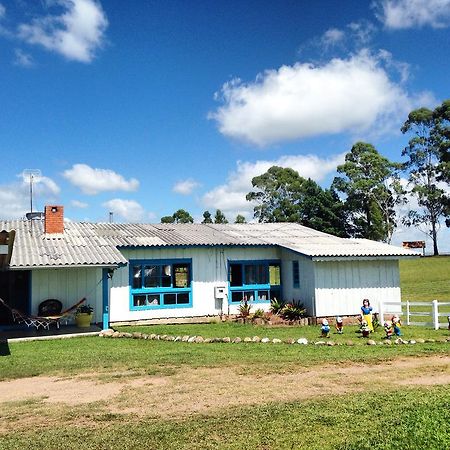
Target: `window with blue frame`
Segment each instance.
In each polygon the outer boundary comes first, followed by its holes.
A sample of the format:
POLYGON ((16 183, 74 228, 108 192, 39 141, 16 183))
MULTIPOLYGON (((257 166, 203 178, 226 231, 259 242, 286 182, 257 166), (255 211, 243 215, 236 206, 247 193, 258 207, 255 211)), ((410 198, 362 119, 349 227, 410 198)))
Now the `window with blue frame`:
POLYGON ((293 279, 293 288, 298 288, 300 287, 299 270, 299 262, 297 261, 292 261, 293 279))
POLYGON ((273 299, 280 299, 281 293, 281 270, 279 261, 231 261, 229 265, 230 303, 239 303, 244 300, 255 302, 268 302, 273 299))
POLYGON ((130 260, 130 283, 131 309, 150 309, 159 308, 192 307, 192 296, 191 281, 192 279, 191 260, 130 260))

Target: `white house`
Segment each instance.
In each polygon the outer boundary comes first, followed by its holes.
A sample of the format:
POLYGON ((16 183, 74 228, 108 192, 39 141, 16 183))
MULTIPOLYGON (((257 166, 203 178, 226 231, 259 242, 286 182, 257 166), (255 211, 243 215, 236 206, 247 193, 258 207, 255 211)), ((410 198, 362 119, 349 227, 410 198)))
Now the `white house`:
POLYGON ((109 323, 164 318, 197 317, 236 313, 244 297, 257 307, 268 310, 272 298, 302 302, 312 316, 350 315, 358 314, 362 299, 369 298, 376 309, 380 300, 399 301, 401 297, 398 259, 419 256, 409 250, 363 239, 343 239, 293 223, 259 224, 131 224, 63 222, 63 206, 46 206, 43 220, 0 221, 0 230, 17 231, 8 270, 0 272, 0 294, 12 307, 36 315, 39 303, 48 298, 60 299, 66 308, 85 295, 95 310, 95 319, 106 327, 109 323))

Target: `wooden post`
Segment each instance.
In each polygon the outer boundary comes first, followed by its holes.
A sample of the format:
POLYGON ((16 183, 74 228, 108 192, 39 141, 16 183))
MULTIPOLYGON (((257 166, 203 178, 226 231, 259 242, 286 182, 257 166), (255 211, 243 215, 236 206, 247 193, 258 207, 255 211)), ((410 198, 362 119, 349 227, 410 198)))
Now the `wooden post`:
POLYGON ((439 329, 439 323, 438 306, 438 302, 437 300, 433 300, 432 303, 432 313, 434 329, 437 330, 439 329))

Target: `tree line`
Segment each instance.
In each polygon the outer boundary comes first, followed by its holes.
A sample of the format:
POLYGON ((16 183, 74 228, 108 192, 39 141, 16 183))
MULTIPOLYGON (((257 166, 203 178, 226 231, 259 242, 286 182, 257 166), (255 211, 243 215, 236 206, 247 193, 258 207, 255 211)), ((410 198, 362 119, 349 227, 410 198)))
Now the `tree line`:
MULTIPOLYGON (((267 172, 252 179, 253 190, 247 194, 246 199, 255 203, 254 218, 260 222, 295 222, 314 229, 342 237, 365 238, 378 241, 389 242, 399 222, 409 227, 417 227, 432 239, 434 255, 438 254, 438 232, 441 222, 450 228, 450 98, 433 110, 422 107, 411 112, 401 129, 402 133, 409 136, 408 145, 401 151, 406 160, 402 162, 394 162, 381 155, 371 143, 357 142, 345 156, 345 162, 337 167, 338 174, 328 188, 323 188, 310 178, 303 178, 293 169, 273 166, 267 172), (404 217, 398 217, 399 207, 406 204, 408 198, 415 200, 416 207, 410 209, 404 217)), ((161 223, 193 223, 193 217, 185 210, 178 210, 171 216, 161 218, 161 223)), ((203 223, 229 223, 222 211, 217 210, 214 219, 208 210, 203 213, 203 223)), ((234 223, 245 223, 245 218, 238 214, 234 223)))

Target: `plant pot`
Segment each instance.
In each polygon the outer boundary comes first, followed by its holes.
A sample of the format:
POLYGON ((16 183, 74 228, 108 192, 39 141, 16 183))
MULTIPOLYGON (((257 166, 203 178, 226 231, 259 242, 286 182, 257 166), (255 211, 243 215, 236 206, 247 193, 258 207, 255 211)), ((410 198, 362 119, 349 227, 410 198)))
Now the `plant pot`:
POLYGON ((86 328, 90 327, 93 315, 93 313, 77 313, 75 317, 75 320, 77 327, 82 328, 86 328))

